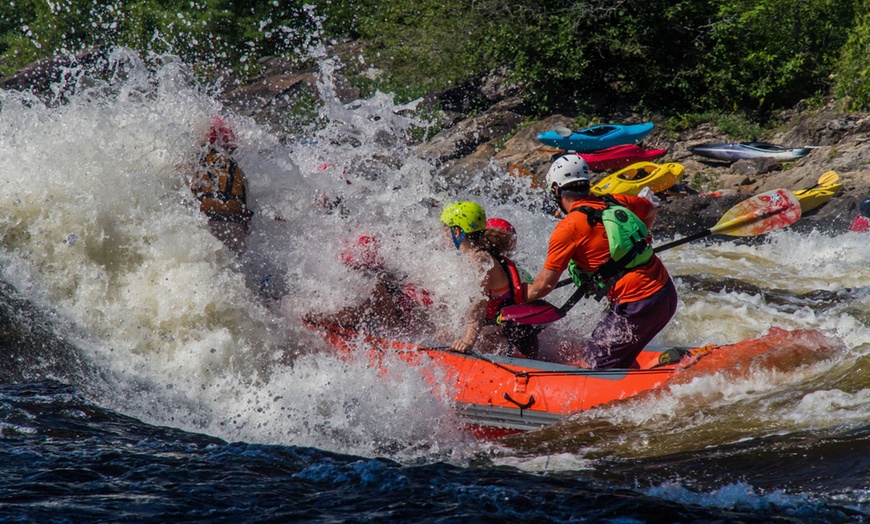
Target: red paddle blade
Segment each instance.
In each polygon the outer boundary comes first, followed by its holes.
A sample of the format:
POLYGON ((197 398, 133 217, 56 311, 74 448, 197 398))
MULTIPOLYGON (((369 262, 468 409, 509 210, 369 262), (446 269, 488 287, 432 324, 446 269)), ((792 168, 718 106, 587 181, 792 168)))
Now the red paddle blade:
POLYGON ((556 307, 543 300, 536 300, 526 303, 504 307, 499 315, 498 322, 515 322, 519 324, 538 325, 551 323, 563 317, 556 307))

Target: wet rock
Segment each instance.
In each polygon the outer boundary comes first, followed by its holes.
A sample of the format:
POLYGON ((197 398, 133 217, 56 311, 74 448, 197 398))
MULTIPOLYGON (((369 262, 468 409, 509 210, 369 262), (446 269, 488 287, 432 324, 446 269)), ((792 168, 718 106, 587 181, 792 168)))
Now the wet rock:
POLYGON ((731 171, 737 174, 749 176, 764 174, 778 169, 780 165, 780 162, 774 159, 741 159, 731 165, 731 171))
POLYGON ((54 57, 36 62, 7 77, 0 77, 0 89, 23 91, 28 91, 38 94, 51 95, 51 85, 62 81, 64 76, 70 74, 70 70, 83 65, 91 65, 107 59, 106 51, 102 49, 90 49, 71 55, 63 55, 54 57))
POLYGON ((437 165, 441 165, 450 160, 469 156, 477 150, 478 146, 484 143, 491 142, 512 132, 524 120, 521 115, 508 111, 489 111, 474 117, 464 120, 455 126, 437 133, 432 139, 417 148, 418 155, 432 162, 437 165))

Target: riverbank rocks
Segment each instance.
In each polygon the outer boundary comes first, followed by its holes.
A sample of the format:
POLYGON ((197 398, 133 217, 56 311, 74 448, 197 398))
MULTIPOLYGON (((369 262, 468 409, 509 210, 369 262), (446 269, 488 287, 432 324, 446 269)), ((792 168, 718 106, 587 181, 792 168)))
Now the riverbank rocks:
MULTIPOLYGON (((680 196, 665 197, 655 228, 664 233, 681 233, 680 226, 711 226, 734 202, 760 192, 781 187, 796 190, 814 186, 820 175, 833 169, 839 176, 844 189, 827 203, 804 216, 793 228, 816 229, 835 233, 845 231, 857 213, 857 203, 870 195, 870 115, 841 113, 832 102, 821 109, 789 109, 784 125, 758 140, 794 147, 813 146, 811 153, 796 162, 742 161, 733 163, 711 162, 689 152, 688 147, 702 143, 742 141, 728 136, 710 122, 676 133, 668 129, 666 117, 629 114, 611 115, 601 121, 636 123, 651 119, 657 126, 641 145, 650 148, 668 148, 668 153, 657 162, 677 162, 686 166, 681 183, 688 189, 680 196)), ((555 154, 534 139, 538 133, 560 126, 577 128, 576 119, 570 115, 534 116, 515 85, 508 83, 508 71, 497 70, 486 76, 423 97, 408 106, 434 116, 439 131, 421 143, 411 144, 416 155, 433 164, 437 189, 466 187, 481 177, 519 176, 532 186, 539 186, 555 154)), ((297 129, 291 124, 307 111, 316 115, 318 75, 325 74, 314 66, 298 71, 280 57, 261 60, 262 74, 242 86, 230 81, 223 95, 227 108, 257 120, 286 142, 303 136, 304 123, 297 129)), ((61 58, 39 62, 11 76, 0 79, 0 88, 49 93, 49 87, 71 63, 93 62, 105 58, 97 51, 70 58, 61 58)), ((333 87, 329 92, 345 105, 360 97, 360 90, 345 78, 341 58, 329 70, 333 87)), ((356 51, 353 42, 335 47, 336 54, 352 56, 356 51)), ((377 77, 375 63, 365 73, 377 77)), ((608 173, 593 173, 594 182, 608 173)))

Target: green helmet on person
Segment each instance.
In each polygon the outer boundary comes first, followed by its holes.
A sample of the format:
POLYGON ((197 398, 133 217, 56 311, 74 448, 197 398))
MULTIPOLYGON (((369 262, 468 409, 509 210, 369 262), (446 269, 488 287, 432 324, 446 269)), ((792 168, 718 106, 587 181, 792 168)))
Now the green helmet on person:
POLYGON ((442 212, 440 220, 449 227, 458 227, 466 234, 485 230, 486 224, 486 215, 484 210, 479 204, 469 201, 465 201, 446 206, 442 212))
POLYGON ((450 228, 450 235, 455 248, 459 250, 461 245, 467 234, 484 231, 486 228, 486 216, 485 212, 481 206, 474 202, 467 201, 465 202, 459 202, 445 207, 441 215, 441 221, 450 228), (453 227, 458 227, 462 232, 457 235, 453 227))

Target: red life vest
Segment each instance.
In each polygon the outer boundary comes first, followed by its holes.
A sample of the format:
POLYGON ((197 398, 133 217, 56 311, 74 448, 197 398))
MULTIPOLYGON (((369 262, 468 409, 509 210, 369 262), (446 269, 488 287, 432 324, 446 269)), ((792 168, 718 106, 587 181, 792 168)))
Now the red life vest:
POLYGON ((519 304, 524 302, 522 287, 523 280, 515 263, 506 257, 495 256, 496 259, 502 267, 510 280, 510 292, 500 297, 491 298, 487 304, 486 318, 493 321, 497 318, 501 308, 511 305, 519 304))

